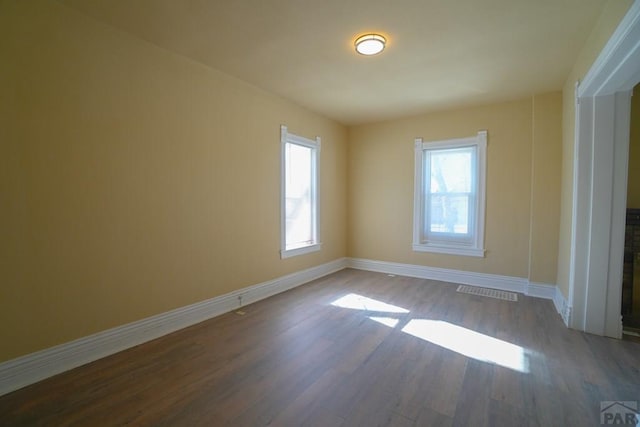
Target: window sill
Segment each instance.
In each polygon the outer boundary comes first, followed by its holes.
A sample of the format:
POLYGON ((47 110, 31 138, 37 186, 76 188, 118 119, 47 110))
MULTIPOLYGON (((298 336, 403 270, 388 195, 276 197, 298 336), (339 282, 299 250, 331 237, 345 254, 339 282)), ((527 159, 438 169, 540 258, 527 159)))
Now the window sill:
POLYGON ((281 259, 289 258, 292 257, 309 253, 319 251, 321 250, 321 243, 318 243, 310 245, 296 248, 295 249, 283 250, 280 251, 281 259))
POLYGON ((480 257, 484 257, 485 253, 484 249, 460 246, 450 246, 430 244, 413 244, 413 250, 420 252, 428 252, 444 254, 467 256, 480 257))

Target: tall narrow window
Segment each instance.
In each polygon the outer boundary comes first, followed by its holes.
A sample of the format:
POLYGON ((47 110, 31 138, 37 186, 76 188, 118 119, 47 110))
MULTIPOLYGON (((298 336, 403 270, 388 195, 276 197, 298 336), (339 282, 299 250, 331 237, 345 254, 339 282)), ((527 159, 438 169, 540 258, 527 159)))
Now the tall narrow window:
POLYGON ((321 245, 319 239, 319 209, 318 182, 320 139, 312 140, 288 133, 286 126, 281 126, 282 161, 282 175, 281 190, 282 194, 281 207, 281 257, 285 258, 310 252, 320 250, 321 245))
POLYGON ((414 229, 413 250, 423 251, 472 256, 484 256, 485 169, 486 159, 486 131, 481 131, 474 137, 441 141, 427 142, 417 139, 415 145, 415 185, 414 208, 414 229))

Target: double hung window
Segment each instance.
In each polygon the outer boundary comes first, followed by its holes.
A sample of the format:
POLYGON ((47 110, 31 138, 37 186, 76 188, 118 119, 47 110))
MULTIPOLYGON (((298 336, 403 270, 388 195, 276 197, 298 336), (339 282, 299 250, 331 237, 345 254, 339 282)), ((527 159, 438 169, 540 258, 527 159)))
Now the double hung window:
POLYGON ((413 250, 420 251, 484 257, 484 229, 487 131, 481 131, 475 137, 428 142, 416 138, 415 145, 415 178, 413 250))
POLYGON ((313 140, 289 133, 286 126, 281 126, 281 161, 282 165, 281 182, 281 257, 285 258, 319 250, 321 246, 319 239, 319 203, 318 188, 319 156, 321 143, 320 138, 313 140))

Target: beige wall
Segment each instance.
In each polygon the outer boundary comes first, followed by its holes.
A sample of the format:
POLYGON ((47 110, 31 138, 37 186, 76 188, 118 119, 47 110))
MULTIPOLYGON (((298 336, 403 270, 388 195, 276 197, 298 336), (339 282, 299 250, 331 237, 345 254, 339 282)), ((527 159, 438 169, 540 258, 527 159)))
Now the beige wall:
POLYGON ((529 281, 542 283, 555 284, 557 272, 558 238, 560 219, 560 187, 562 156, 562 92, 555 92, 550 94, 538 95, 533 98, 534 111, 533 122, 534 129, 533 136, 532 163, 533 167, 531 195, 532 199, 531 218, 531 240, 529 281))
POLYGON ((556 283, 565 297, 569 296, 569 277, 571 233, 572 221, 573 175, 575 112, 575 84, 584 77, 622 19, 634 0, 609 0, 605 5, 599 18, 587 41, 580 51, 573 67, 567 78, 563 91, 563 134, 561 192, 561 208, 558 263, 558 271, 556 283))
POLYGON ((634 87, 631 103, 631 115, 630 136, 629 159, 628 182, 627 201, 627 207, 632 208, 640 209, 640 83, 634 87))
POLYGON ((527 278, 537 281, 552 283, 555 278, 559 205, 559 194, 554 189, 559 187, 560 119, 561 99, 559 92, 505 103, 438 113, 349 128, 348 174, 349 190, 348 253, 354 257, 527 278), (485 245, 487 250, 486 257, 481 258, 414 252, 412 248, 413 184, 413 140, 421 136, 425 141, 472 136, 482 129, 488 130, 487 198, 485 245), (545 236, 532 239, 532 235, 541 233, 545 236))
POLYGON ((0 157, 0 342, 0 362, 60 343, 346 256, 346 128, 241 82, 94 21, 53 1, 4 1, 0 15, 0 157), (285 260, 279 259, 279 124, 286 124, 292 132, 309 137, 321 136, 321 222, 323 251, 285 260))

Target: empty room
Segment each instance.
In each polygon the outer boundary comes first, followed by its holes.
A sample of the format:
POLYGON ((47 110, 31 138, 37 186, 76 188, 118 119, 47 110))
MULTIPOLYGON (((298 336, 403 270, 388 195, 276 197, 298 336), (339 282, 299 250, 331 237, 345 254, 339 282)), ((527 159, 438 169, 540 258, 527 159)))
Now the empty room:
POLYGON ((239 426, 543 426, 640 425, 640 0, 518 0, 384 1, 236 0, 0 0, 0 426, 106 425, 239 426))

